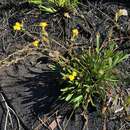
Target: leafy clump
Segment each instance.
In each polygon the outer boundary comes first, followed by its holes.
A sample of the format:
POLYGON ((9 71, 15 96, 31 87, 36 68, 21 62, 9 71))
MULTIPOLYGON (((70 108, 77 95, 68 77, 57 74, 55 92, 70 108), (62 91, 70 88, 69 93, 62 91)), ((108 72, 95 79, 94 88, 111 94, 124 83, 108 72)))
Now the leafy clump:
POLYGON ((54 13, 61 9, 61 8, 67 10, 71 10, 71 11, 75 9, 76 8, 78 4, 78 0, 29 0, 27 1, 33 4, 36 4, 41 10, 47 13, 54 13))
POLYGON ((96 46, 95 50, 94 48, 85 49, 81 52, 79 52, 75 54, 70 54, 69 58, 61 56, 53 66, 53 69, 60 72, 62 80, 61 89, 62 94, 61 95, 61 99, 73 104, 74 108, 81 106, 86 109, 88 107, 88 103, 90 103, 93 105, 95 105, 93 98, 96 94, 97 95, 99 96, 97 97, 103 101, 105 101, 107 97, 107 93, 113 88, 117 86, 118 77, 117 70, 117 65, 129 57, 129 55, 117 50, 117 46, 115 42, 110 40, 107 46, 107 47, 100 46, 99 40, 100 36, 101 35, 97 34, 96 42, 96 46))

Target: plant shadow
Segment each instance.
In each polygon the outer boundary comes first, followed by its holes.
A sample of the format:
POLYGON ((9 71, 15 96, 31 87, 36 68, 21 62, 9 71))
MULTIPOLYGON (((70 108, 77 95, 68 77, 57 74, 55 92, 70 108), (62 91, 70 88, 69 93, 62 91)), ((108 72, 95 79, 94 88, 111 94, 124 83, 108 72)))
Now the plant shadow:
POLYGON ((54 103, 56 103, 59 96, 59 93, 60 91, 56 84, 56 80, 53 73, 49 71, 46 71, 42 73, 37 75, 34 77, 26 79, 26 81, 19 81, 16 83, 23 87, 23 90, 25 87, 25 93, 27 93, 29 94, 25 96, 22 101, 21 104, 27 104, 26 108, 27 107, 31 110, 37 115, 46 114, 52 110, 52 106, 57 104, 54 103))
POLYGON ((40 72, 29 71, 21 65, 17 65, 19 66, 15 67, 19 70, 15 70, 10 67, 7 75, 4 74, 5 79, 1 80, 0 84, 6 84, 2 86, 3 93, 4 92, 5 93, 8 101, 12 106, 14 110, 15 110, 19 117, 25 125, 26 126, 30 129, 35 125, 35 123, 38 119, 38 117, 42 117, 47 114, 47 115, 54 112, 56 108, 61 102, 59 99, 60 89, 57 84, 57 78, 53 72, 49 69, 47 68, 45 62, 42 69, 42 72, 38 67, 39 71, 40 72), (24 77, 21 76, 25 75, 24 76, 24 77))

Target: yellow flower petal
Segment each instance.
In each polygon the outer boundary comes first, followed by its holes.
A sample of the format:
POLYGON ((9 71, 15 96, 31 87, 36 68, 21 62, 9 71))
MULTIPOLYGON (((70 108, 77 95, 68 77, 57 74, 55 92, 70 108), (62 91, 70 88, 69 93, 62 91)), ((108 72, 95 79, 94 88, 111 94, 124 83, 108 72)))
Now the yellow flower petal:
POLYGON ((77 72, 75 71, 73 71, 72 74, 75 78, 77 76, 77 72))
POLYGON ((128 16, 128 11, 125 9, 120 9, 116 12, 115 17, 115 21, 117 22, 119 18, 119 17, 124 16, 128 16))
POLYGON ((18 22, 17 21, 13 27, 14 30, 19 30, 17 31, 22 30, 23 24, 22 24, 18 22))
POLYGON ((78 28, 77 30, 76 28, 72 30, 71 42, 72 41, 74 41, 77 37, 79 33, 78 28))
POLYGON ((68 76, 68 77, 70 81, 73 81, 75 78, 75 76, 71 75, 68 76))
POLYGON ((65 12, 64 15, 64 17, 69 18, 71 18, 68 12, 65 12))
POLYGON ((47 22, 42 22, 41 21, 40 26, 44 29, 48 26, 47 22))
POLYGON ((20 30, 22 28, 15 26, 13 26, 13 29, 16 30, 20 30))
POLYGON ((72 35, 77 36, 78 36, 79 33, 78 28, 77 30, 76 28, 72 30, 72 35))
POLYGON ((37 40, 33 41, 32 43, 34 47, 38 47, 39 45, 39 41, 37 40))
POLYGON ((21 27, 23 25, 21 23, 17 22, 16 21, 15 25, 21 27))
POLYGON ((128 16, 128 13, 126 9, 120 9, 118 12, 119 16, 128 16))

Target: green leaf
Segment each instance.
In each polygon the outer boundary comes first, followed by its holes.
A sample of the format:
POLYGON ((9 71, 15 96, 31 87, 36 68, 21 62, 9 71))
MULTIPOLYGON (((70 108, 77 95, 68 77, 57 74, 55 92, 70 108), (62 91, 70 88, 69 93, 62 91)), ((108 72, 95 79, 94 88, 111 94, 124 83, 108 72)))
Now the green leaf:
POLYGON ((79 96, 74 99, 73 98, 73 102, 80 102, 83 98, 83 96, 81 95, 79 96))
POLYGON ((100 35, 101 34, 97 33, 96 38, 96 52, 99 53, 99 48, 100 44, 99 46, 100 42, 100 35))
POLYGON ((104 79, 107 81, 113 82, 117 82, 119 80, 115 79, 114 79, 107 77, 104 79))
POLYGON ((68 94, 68 95, 65 100, 68 101, 72 98, 73 94, 68 94))
POLYGON ((60 90, 62 92, 70 90, 74 88, 75 87, 67 87, 60 90))
POLYGON ((79 107, 80 106, 80 102, 76 102, 78 103, 74 104, 74 107, 75 109, 79 107))
POLYGON ((39 4, 37 5, 42 4, 42 0, 29 0, 27 1, 34 4, 39 4))
POLYGON ((128 58, 130 55, 130 54, 125 54, 127 55, 121 56, 123 57, 119 59, 118 62, 119 63, 126 59, 128 59, 128 58))
POLYGON ((27 0, 28 2, 38 5, 41 10, 46 12, 47 13, 56 13, 54 12, 58 11, 59 8, 64 8, 65 7, 72 10, 77 7, 78 3, 78 0, 73 1, 75 0, 27 0))
POLYGON ((43 5, 39 5, 39 6, 43 12, 44 11, 50 13, 55 13, 56 11, 54 8, 42 6, 43 5))
POLYGON ((112 66, 112 59, 113 58, 109 57, 109 66, 112 66))

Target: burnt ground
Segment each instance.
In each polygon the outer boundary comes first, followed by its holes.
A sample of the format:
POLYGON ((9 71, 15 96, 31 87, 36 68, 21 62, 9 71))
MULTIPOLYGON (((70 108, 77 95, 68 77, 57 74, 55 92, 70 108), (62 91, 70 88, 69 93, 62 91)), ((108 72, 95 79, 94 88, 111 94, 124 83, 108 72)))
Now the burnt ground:
MULTIPOLYGON (((61 127, 68 118, 72 110, 72 108, 65 103, 58 101, 59 92, 59 88, 56 82, 57 80, 54 75, 50 70, 47 65, 50 61, 44 54, 37 50, 36 53, 31 54, 15 63, 7 65, 0 64, 0 93, 1 91, 0 100, 0 130, 4 130, 6 120, 7 108, 9 109, 12 116, 12 121, 14 125, 11 129, 11 123, 7 123, 8 125, 7 130, 18 130, 18 124, 19 122, 22 130, 43 130, 50 129, 40 120, 43 119, 45 123, 47 117, 51 117, 46 123, 49 127, 59 129, 61 126, 55 126, 55 123, 57 120, 62 122, 61 127)), ((40 37, 39 33, 39 29, 31 25, 37 23, 43 20, 49 21, 48 31, 52 38, 61 43, 68 44, 61 40, 63 37, 70 38, 70 29, 76 26, 80 29, 80 35, 77 41, 80 45, 80 43, 89 45, 93 44, 94 37, 97 31, 101 33, 103 40, 108 32, 109 28, 113 26, 113 24, 111 20, 114 16, 115 11, 122 6, 123 8, 127 8, 129 12, 128 4, 124 3, 123 1, 119 2, 114 2, 102 3, 98 4, 94 0, 93 4, 89 3, 89 5, 82 5, 78 11, 85 16, 84 20, 81 16, 71 16, 72 20, 60 19, 60 14, 48 15, 41 14, 36 7, 28 5, 27 3, 24 4, 19 1, 20 5, 16 4, 14 0, 10 1, 1 1, 0 24, 0 56, 1 60, 3 60, 29 44, 34 39, 25 33, 15 33, 12 29, 12 25, 17 21, 24 20, 26 24, 26 29, 33 35, 40 37), (63 25, 66 25, 65 29, 63 25)), ((119 38, 118 43, 121 49, 129 51, 129 39, 121 39, 123 35, 125 37, 129 36, 129 18, 124 17, 120 19, 121 31, 114 30, 114 38, 119 38), (126 29, 128 30, 126 33, 126 29)), ((83 126, 83 119, 81 115, 81 110, 77 110, 68 125, 67 130, 81 130, 83 126)), ((99 115, 97 114, 91 108, 89 118, 89 130, 100 130, 102 127, 102 121, 99 115)), ((124 122, 127 124, 121 129, 125 130, 129 130, 130 126, 128 122, 118 120, 113 120, 108 122, 108 126, 109 130, 119 130, 124 122)), ((16 54, 11 56, 11 60, 15 60, 23 55, 16 54)), ((129 72, 129 61, 128 61, 122 65, 126 65, 127 72, 129 72)), ((55 50, 61 50, 64 48, 57 46, 51 47, 55 50)))

